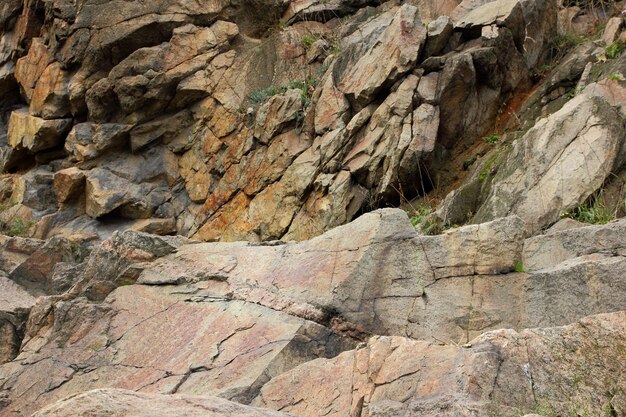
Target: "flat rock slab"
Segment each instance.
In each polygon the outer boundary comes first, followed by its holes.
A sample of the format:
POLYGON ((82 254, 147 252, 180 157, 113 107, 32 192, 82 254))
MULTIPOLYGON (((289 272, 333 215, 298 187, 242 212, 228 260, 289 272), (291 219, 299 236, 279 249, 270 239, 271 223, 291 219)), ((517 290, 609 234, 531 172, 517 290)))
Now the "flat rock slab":
POLYGON ((585 255, 598 254, 626 256, 626 220, 622 219, 605 225, 588 225, 565 230, 550 231, 544 235, 539 235, 528 239, 524 242, 523 263, 526 270, 533 271, 555 267, 562 262, 585 255))
POLYGON ((243 402, 250 401, 267 380, 299 364, 318 357, 330 357, 354 346, 319 325, 250 303, 209 299, 197 299, 180 288, 166 288, 139 286, 125 286, 113 292, 103 304, 93 304, 81 299, 46 306, 44 302, 30 314, 33 321, 53 323, 51 328, 27 329, 30 338, 26 340, 18 358, 0 368, 0 398, 5 397, 6 408, 0 414, 5 415, 25 416, 48 404, 89 389, 106 388, 120 388, 146 392, 214 395, 243 402))
POLYGON ((202 397, 183 395, 168 395, 141 393, 126 390, 110 389, 100 389, 91 391, 62 400, 35 413, 32 417, 77 417, 81 416, 102 417, 168 417, 175 416, 198 417, 228 417, 232 416, 247 417, 288 417, 288 414, 246 406, 216 397, 202 397))
POLYGON ((375 337, 355 350, 344 353, 333 359, 320 359, 300 366, 267 383, 253 404, 291 413, 298 416, 401 416, 406 417, 429 416, 520 415, 538 409, 549 411, 551 415, 565 414, 573 408, 578 414, 599 415, 602 410, 613 409, 619 415, 624 412, 625 397, 623 376, 626 371, 626 357, 623 347, 626 340, 626 312, 588 317, 571 326, 521 331, 503 330, 486 333, 465 346, 440 345, 396 337, 375 337))

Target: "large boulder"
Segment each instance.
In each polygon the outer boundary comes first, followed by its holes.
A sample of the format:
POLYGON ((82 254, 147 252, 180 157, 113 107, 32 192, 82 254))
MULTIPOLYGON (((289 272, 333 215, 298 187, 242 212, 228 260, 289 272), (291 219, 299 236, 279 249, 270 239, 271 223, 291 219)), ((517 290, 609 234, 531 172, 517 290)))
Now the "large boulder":
POLYGON ((559 112, 541 120, 520 139, 514 143, 512 149, 493 179, 490 192, 478 210, 473 221, 480 222, 515 213, 525 221, 530 232, 534 233, 558 220, 562 212, 574 208, 585 200, 604 183, 605 179, 626 162, 626 150, 623 144, 625 134, 621 115, 601 97, 582 94, 569 101, 559 112))

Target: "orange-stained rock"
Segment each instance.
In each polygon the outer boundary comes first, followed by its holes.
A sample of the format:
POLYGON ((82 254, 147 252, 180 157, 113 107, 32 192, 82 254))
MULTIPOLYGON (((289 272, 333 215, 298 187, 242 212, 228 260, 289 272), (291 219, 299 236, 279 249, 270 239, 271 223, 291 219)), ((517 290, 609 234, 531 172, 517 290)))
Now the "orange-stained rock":
POLYGON ((69 75, 61 66, 58 62, 54 62, 45 69, 38 79, 33 90, 29 109, 31 114, 46 119, 56 119, 66 117, 70 115, 69 87, 69 75))
POLYGON ((27 110, 23 110, 12 111, 8 127, 8 142, 10 146, 16 149, 26 149, 34 153, 51 148, 55 147, 63 143, 64 136, 71 128, 72 119, 62 119, 46 120, 30 115, 27 110))
POLYGON ((19 59, 16 64, 15 71, 15 77, 19 84, 23 92, 25 97, 29 102, 33 97, 34 91, 37 83, 53 60, 53 58, 44 43, 43 39, 39 38, 34 38, 27 55, 19 59))

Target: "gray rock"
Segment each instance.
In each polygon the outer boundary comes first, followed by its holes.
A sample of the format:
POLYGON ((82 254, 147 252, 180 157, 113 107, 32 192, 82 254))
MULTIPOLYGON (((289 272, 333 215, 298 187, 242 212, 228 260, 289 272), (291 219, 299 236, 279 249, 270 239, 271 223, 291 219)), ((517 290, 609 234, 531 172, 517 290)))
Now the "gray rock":
POLYGON ((523 265, 529 271, 536 271, 553 268, 565 261, 586 255, 601 254, 609 256, 626 256, 626 220, 621 220, 604 225, 582 226, 567 230, 551 230, 546 234, 533 237, 524 242, 523 265))
POLYGON ((431 56, 439 54, 447 44, 452 34, 454 26, 452 20, 447 16, 441 16, 435 20, 430 22, 427 27, 427 39, 423 54, 423 60, 431 56))
POLYGON ((0 364, 8 362, 14 359, 18 354, 29 310, 35 303, 35 298, 0 272, 0 364))
POLYGON ((582 94, 570 101, 558 112, 540 121, 520 139, 513 144, 513 148, 494 178, 489 194, 474 218, 475 223, 515 213, 524 220, 530 232, 534 233, 558 220, 562 212, 574 208, 600 187, 608 176, 626 161, 623 144, 624 130, 621 116, 602 98, 582 94))
POLYGON ((95 124, 87 122, 74 125, 67 137, 65 143, 65 148, 67 152, 71 154, 76 161, 81 162, 91 160, 96 158, 106 151, 119 148, 125 145, 128 140, 128 132, 132 126, 120 124, 95 124))

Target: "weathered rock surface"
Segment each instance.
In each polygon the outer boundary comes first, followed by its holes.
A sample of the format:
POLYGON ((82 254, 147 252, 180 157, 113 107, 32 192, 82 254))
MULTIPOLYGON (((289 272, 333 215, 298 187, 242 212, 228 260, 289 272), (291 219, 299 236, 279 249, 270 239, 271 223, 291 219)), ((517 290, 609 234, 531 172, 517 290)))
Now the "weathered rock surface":
POLYGON ((528 271, 533 271, 551 268, 571 259, 593 255, 610 256, 624 256, 624 249, 626 245, 625 237, 623 228, 626 227, 626 222, 622 220, 604 225, 596 225, 583 227, 579 224, 575 228, 563 230, 550 230, 544 235, 539 235, 526 240, 524 244, 523 260, 524 266, 528 271))
POLYGON ((44 405, 90 388, 112 387, 151 392, 217 395, 242 402, 249 401, 267 380, 299 364, 315 358, 333 356, 350 346, 322 326, 250 303, 195 296, 193 291, 169 287, 124 286, 113 292, 104 304, 92 304, 80 298, 65 302, 42 299, 33 310, 19 356, 0 371, 0 384, 9 401, 3 413, 27 415, 44 405))
POLYGON ((302 417, 323 415, 334 416, 358 415, 365 416, 454 416, 523 414, 532 410, 540 410, 544 413, 599 413, 608 409, 617 415, 625 413, 626 398, 623 391, 624 353, 626 314, 621 312, 589 317, 571 326, 517 331, 506 330, 489 332, 473 340, 467 346, 440 345, 395 337, 374 337, 354 351, 346 352, 330 360, 320 359, 300 366, 274 379, 265 386, 253 404, 288 412, 302 417))
POLYGON ((467 212, 476 212, 471 221, 478 223, 513 214, 520 216, 526 223, 529 233, 536 233, 556 222, 562 213, 576 207, 602 186, 607 179, 618 171, 626 161, 624 142, 625 133, 621 116, 617 107, 623 98, 592 83, 581 94, 565 104, 559 111, 539 121, 522 137, 513 143, 510 152, 494 151, 462 188, 451 193, 441 206, 438 215, 447 222, 462 221, 467 212))
MULTIPOLYGON (((306 362, 315 367, 319 358, 333 357, 373 334, 390 335, 392 342, 408 348, 395 371, 404 376, 409 355, 418 363, 428 363, 431 349, 442 349, 445 363, 458 363, 456 350, 394 336, 465 343, 489 329, 566 325, 589 314, 622 311, 626 303, 625 261, 620 251, 622 221, 603 226, 574 228, 525 239, 525 224, 516 216, 450 230, 439 236, 419 236, 403 211, 392 208, 362 215, 358 220, 305 242, 231 243, 199 243, 176 237, 160 237, 137 232, 116 232, 81 263, 69 262, 67 267, 39 255, 49 242, 11 238, 26 254, 9 255, 10 276, 32 291, 58 292, 52 284, 69 282, 74 286, 62 295, 40 298, 31 309, 27 324, 7 336, 21 347, 8 355, 9 362, 0 367, 0 389, 6 414, 25 415, 41 407, 88 389, 119 388, 142 392, 215 395, 247 404, 261 392, 270 409, 287 408, 296 415, 318 415, 317 404, 300 410, 308 402, 285 402, 268 394, 288 371, 306 362), (597 249, 584 250, 569 242, 589 232, 598 237, 597 249), (549 265, 542 250, 564 247, 549 265), (528 272, 513 272, 523 260, 531 265, 528 272)), ((373 382, 380 388, 381 404, 367 398, 363 404, 373 409, 428 410, 440 401, 415 397, 416 405, 397 405, 413 397, 398 396, 393 377, 388 384, 373 382)), ((360 401, 348 393, 329 402, 338 416, 360 401)), ((467 406, 464 393, 445 393, 450 411, 467 406)), ((338 362, 332 378, 350 372, 336 383, 350 380, 354 367, 349 363, 338 362)), ((498 406, 531 408, 527 396, 514 405, 503 395, 493 402, 498 406)), ((423 382, 430 387, 438 372, 454 380, 456 367, 435 370, 423 382)), ((591 387, 584 393, 597 397, 601 391, 591 387)), ((343 354, 333 361, 345 361, 354 356, 343 354)), ((503 352, 494 355, 494 368, 503 356, 503 352)), ((480 410, 480 395, 470 402, 480 410)), ((315 381, 321 390, 333 385, 315 381)), ((624 322, 618 313, 610 323, 624 322)))
MULTIPOLYGON (((274 245, 205 243, 180 247, 176 254, 162 258, 145 268, 137 280, 144 285, 166 285, 204 282, 202 292, 210 296, 228 295, 236 299, 245 299, 321 323, 331 319, 356 335, 360 333, 397 334, 426 339, 468 340, 491 328, 504 327, 520 328, 566 324, 588 314, 620 310, 626 302, 621 291, 614 290, 624 286, 622 275, 625 265, 619 252, 604 250, 602 256, 577 259, 577 265, 552 263, 550 269, 540 271, 533 266, 539 262, 522 253, 523 247, 531 248, 535 239, 524 240, 526 226, 518 217, 511 217, 484 224, 453 229, 439 236, 417 236, 401 211, 385 210, 363 216, 349 225, 338 228, 310 241, 299 243, 282 243, 274 245), (594 285, 594 292, 586 292, 587 285, 594 285), (569 278, 572 273, 578 274, 576 281, 569 278), (571 303, 573 297, 579 297, 579 303, 571 303), (219 286, 211 283, 216 279, 221 281, 219 286), (546 317, 546 309, 555 312, 546 317)), ((559 245, 559 235, 546 235, 543 245, 559 245)), ((595 233, 604 237, 614 229, 602 228, 595 233)), ((551 251, 539 251, 539 256, 550 257, 551 251)), ((622 222, 610 227, 620 230, 622 222)), ((579 233, 588 233, 584 227, 579 233)))
MULTIPOLYGON (((35 214, 32 221, 46 223, 32 229, 43 236, 67 233, 86 215, 98 224, 113 216, 155 224, 168 221, 167 227, 152 227, 154 231, 170 232, 172 218, 178 234, 211 241, 307 239, 351 220, 359 213, 395 200, 401 194, 413 195, 427 191, 442 165, 441 156, 459 150, 484 133, 505 100, 528 76, 529 68, 541 62, 554 29, 555 10, 536 0, 507 2, 516 18, 476 19, 471 16, 494 4, 466 5, 467 25, 448 17, 458 2, 300 1, 213 1, 206 4, 170 0, 154 5, 87 2, 79 7, 59 0, 49 4, 47 14, 35 4, 22 19, 29 24, 22 49, 16 48, 6 58, 15 61, 14 77, 29 110, 14 111, 1 166, 11 171, 37 164, 50 165, 52 172, 73 167, 85 172, 86 186, 60 198, 59 214, 51 221, 35 214), (141 178, 103 172, 114 157, 137 162, 155 149, 170 150, 166 185, 158 177, 141 178), (533 27, 533 42, 520 38, 523 27, 533 27), (496 23, 493 36, 480 36, 481 29, 496 23), (458 113, 459 104, 472 111, 458 113), (267 34, 272 25, 284 27, 267 34)), ((2 39, 15 35, 12 25, 2 39)))
POLYGON ((34 414, 33 417, 67 417, 88 415, 94 417, 116 416, 123 417, 169 417, 175 415, 194 417, 218 417, 223 416, 260 417, 288 417, 288 414, 245 406, 215 397, 201 397, 185 395, 165 395, 142 393, 127 390, 105 389, 100 389, 67 398, 34 414))
POLYGON ((523 217, 532 233, 556 221, 562 212, 575 207, 601 186, 605 179, 625 162, 623 145, 624 131, 621 117, 603 99, 581 95, 565 105, 563 109, 539 123, 515 144, 508 158, 494 179, 491 192, 475 216, 477 222, 514 213, 523 217))
POLYGON ((131 2, 120 0, 5 0, 0 6, 0 234, 0 267, 0 416, 53 415, 287 415, 386 416, 623 415, 626 288, 625 219, 591 227, 563 216, 581 216, 584 208, 612 207, 603 214, 624 217, 626 58, 620 57, 623 21, 615 5, 535 0, 235 0, 131 2), (605 20, 604 42, 579 42, 578 35, 590 35, 605 20), (267 406, 280 412, 252 408, 227 401, 267 406), (450 192, 434 215, 428 207, 450 192), (404 205, 413 217, 400 210, 376 208, 404 205))

